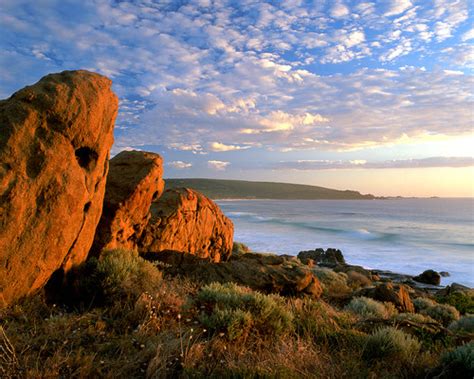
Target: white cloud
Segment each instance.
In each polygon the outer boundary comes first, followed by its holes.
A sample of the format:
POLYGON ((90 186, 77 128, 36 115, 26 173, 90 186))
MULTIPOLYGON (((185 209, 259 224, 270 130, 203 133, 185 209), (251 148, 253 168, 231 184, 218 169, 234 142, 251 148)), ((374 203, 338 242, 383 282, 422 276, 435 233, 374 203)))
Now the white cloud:
POLYGON ((337 1, 333 6, 331 9, 330 13, 332 17, 337 18, 342 18, 348 15, 349 15, 350 12, 348 7, 342 2, 341 1, 337 1))
POLYGON ((177 161, 172 161, 165 164, 176 169, 187 169, 192 167, 193 166, 192 163, 180 161, 179 160, 177 161))
POLYGON ((388 17, 397 15, 403 13, 413 5, 410 0, 391 0, 389 3, 388 8, 384 15, 388 17))
POLYGON ((209 148, 210 150, 216 152, 224 152, 228 151, 243 150, 248 149, 252 146, 229 145, 228 145, 218 142, 211 142, 209 148))
POLYGON ((215 160, 211 160, 206 163, 208 163, 208 167, 215 170, 222 171, 226 169, 230 164, 230 162, 224 161, 215 160))
POLYGON ((468 41, 474 39, 474 28, 471 28, 471 29, 464 33, 461 37, 461 39, 463 42, 468 41))
POLYGON ((402 169, 419 168, 452 167, 469 167, 474 166, 474 157, 429 157, 424 158, 397 160, 375 161, 369 162, 365 160, 310 160, 282 161, 277 163, 272 166, 273 169, 311 170, 323 170, 346 169, 402 169))

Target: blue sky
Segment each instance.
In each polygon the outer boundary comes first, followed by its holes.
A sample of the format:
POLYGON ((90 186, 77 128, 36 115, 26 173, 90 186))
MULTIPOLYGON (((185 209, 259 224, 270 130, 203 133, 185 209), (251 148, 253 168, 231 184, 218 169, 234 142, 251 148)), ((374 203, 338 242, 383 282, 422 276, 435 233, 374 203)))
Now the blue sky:
POLYGON ((111 78, 120 100, 113 153, 126 149, 138 149, 160 152, 166 161, 166 177, 209 177, 298 182, 384 194, 467 196, 474 194, 473 173, 473 103, 474 37, 472 4, 464 0, 304 1, 210 1, 144 1, 1 0, 0 5, 0 99, 35 81, 47 73, 80 68, 99 72, 111 78), (445 180, 452 181, 452 188, 445 185, 445 180))

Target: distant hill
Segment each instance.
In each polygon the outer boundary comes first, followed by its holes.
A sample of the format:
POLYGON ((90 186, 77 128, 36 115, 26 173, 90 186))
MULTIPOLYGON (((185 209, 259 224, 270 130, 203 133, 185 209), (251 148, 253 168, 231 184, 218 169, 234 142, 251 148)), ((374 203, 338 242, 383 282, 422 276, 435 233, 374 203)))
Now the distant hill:
POLYGON ((376 197, 372 195, 363 195, 356 191, 345 190, 344 191, 315 186, 295 184, 267 182, 260 182, 233 180, 205 179, 166 179, 166 188, 188 187, 196 190, 213 199, 305 199, 309 200, 320 199, 348 199, 352 200, 363 199, 375 199, 376 197))

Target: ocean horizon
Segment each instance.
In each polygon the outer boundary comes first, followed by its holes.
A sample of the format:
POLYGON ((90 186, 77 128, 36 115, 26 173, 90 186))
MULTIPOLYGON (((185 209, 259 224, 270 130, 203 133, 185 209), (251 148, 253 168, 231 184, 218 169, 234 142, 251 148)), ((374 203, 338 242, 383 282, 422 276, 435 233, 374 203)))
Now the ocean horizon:
POLYGON ((252 251, 282 254, 297 255, 299 251, 320 248, 337 248, 342 251, 348 263, 363 266, 367 268, 387 270, 403 274, 416 275, 427 269, 449 272, 450 276, 442 278, 441 284, 446 285, 456 282, 474 288, 474 198, 390 198, 371 200, 281 200, 259 199, 224 199, 216 201, 225 213, 234 223, 234 240, 247 244, 252 251))

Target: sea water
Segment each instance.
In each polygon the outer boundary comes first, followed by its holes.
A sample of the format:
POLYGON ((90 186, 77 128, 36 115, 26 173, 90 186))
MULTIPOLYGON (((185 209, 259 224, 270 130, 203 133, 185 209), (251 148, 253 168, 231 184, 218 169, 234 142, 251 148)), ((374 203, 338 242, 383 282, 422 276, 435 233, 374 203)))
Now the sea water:
POLYGON ((297 255, 298 251, 332 247, 341 249, 348 263, 413 275, 418 274, 427 269, 450 272, 450 276, 442 279, 442 286, 455 282, 474 287, 474 199, 436 199, 350 200, 221 200, 217 202, 226 215, 234 221, 235 233, 234 240, 248 245, 253 251, 297 255))

